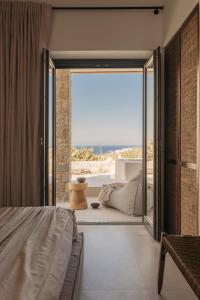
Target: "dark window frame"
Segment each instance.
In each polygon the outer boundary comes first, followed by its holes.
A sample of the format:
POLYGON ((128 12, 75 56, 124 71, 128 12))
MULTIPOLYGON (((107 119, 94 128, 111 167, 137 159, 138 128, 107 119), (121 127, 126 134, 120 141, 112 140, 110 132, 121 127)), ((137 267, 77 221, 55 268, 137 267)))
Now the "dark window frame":
POLYGON ((88 69, 92 68, 99 69, 104 69, 115 68, 113 69, 120 68, 143 68, 147 60, 148 59, 53 59, 54 64, 56 69, 88 69))

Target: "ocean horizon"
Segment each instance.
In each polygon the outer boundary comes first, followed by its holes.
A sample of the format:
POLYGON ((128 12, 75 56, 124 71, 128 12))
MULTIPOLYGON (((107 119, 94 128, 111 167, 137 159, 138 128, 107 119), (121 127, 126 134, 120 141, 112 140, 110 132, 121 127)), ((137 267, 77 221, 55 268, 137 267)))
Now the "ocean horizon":
POLYGON ((117 151, 125 149, 134 148, 139 148, 143 146, 141 145, 76 145, 74 146, 78 149, 85 148, 92 148, 95 154, 103 154, 117 151))

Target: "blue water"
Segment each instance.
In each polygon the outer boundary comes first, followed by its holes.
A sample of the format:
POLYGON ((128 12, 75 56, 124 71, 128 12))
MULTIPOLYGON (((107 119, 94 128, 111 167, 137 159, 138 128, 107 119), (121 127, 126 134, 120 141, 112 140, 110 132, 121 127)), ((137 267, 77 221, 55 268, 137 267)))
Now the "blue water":
POLYGON ((75 146, 77 149, 86 148, 92 148, 95 154, 103 154, 113 152, 119 150, 130 148, 137 148, 142 146, 134 145, 113 145, 115 146, 111 145, 112 146, 108 145, 102 145, 104 146, 95 145, 85 145, 83 146, 77 145, 75 146))

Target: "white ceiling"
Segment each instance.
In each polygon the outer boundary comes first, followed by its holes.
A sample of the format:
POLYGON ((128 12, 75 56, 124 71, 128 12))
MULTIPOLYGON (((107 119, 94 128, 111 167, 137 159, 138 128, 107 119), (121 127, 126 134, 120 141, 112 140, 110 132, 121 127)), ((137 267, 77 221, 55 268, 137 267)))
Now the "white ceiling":
POLYGON ((99 6, 161 6, 164 4, 164 0, 43 0, 43 1, 52 5, 53 6, 99 6))

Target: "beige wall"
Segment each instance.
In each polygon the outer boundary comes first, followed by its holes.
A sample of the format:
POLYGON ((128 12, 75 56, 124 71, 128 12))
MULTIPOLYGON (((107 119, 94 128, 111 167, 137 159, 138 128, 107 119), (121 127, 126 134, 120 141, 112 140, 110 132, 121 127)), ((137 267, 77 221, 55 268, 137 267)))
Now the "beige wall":
POLYGON ((165 7, 164 11, 163 26, 163 45, 165 46, 170 40, 173 36, 178 30, 181 26, 187 17, 193 9, 200 1, 198 0, 165 0, 164 5, 165 7))
POLYGON ((152 50, 162 44, 162 25, 163 15, 162 11, 158 16, 154 15, 152 11, 116 11, 117 10, 107 11, 102 10, 98 11, 65 11, 54 11, 52 34, 50 42, 50 51, 77 51, 100 50, 152 50))

